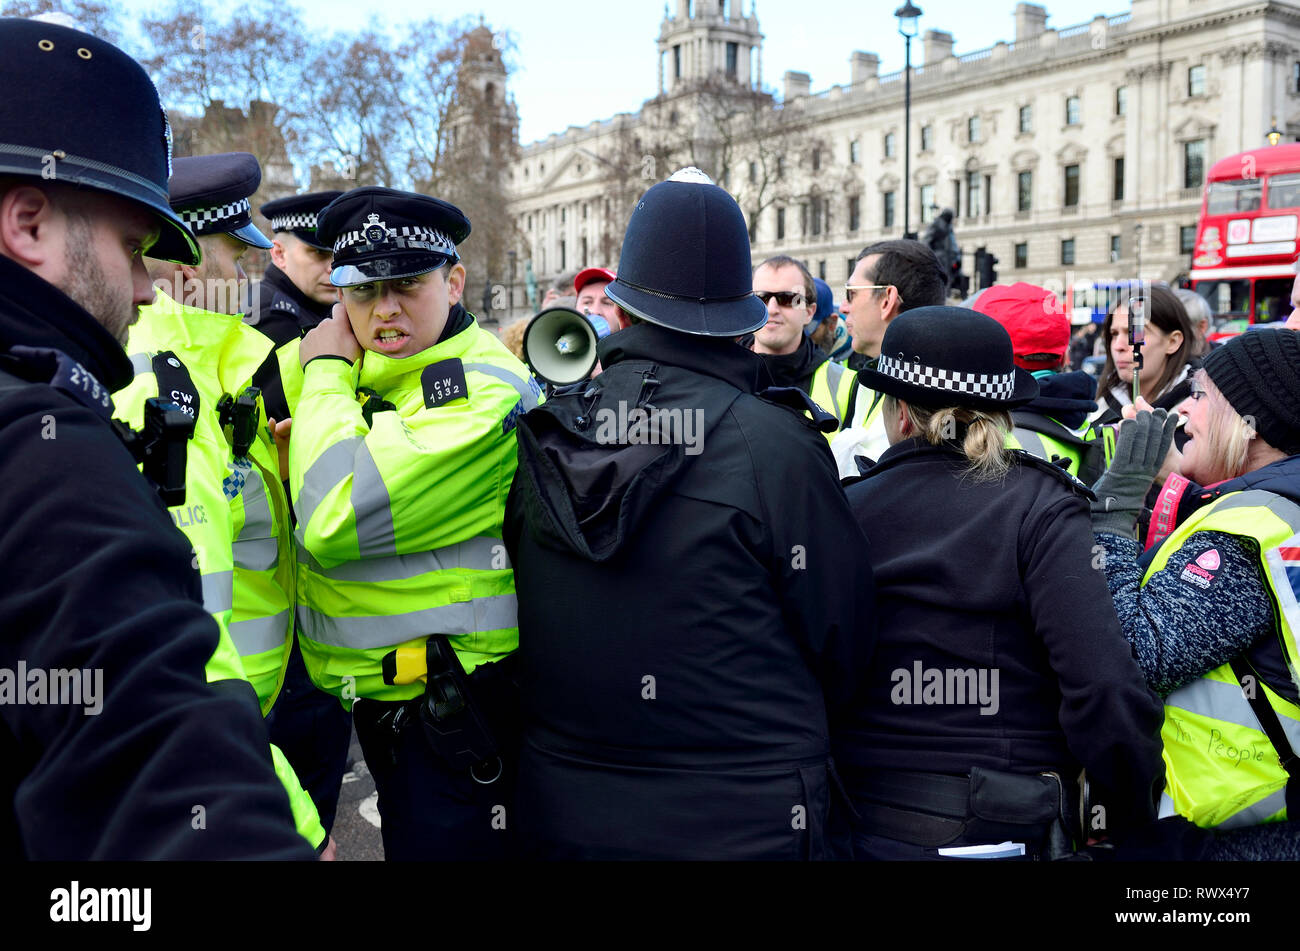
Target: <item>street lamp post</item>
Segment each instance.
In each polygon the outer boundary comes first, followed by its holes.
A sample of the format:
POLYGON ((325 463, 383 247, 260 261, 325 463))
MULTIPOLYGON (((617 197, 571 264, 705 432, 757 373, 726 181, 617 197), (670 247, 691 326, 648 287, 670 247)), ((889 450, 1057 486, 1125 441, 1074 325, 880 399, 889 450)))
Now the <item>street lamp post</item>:
POLYGON ((904 239, 914 239, 918 236, 910 230, 910 77, 911 73, 910 50, 910 42, 917 34, 917 21, 922 11, 909 0, 904 5, 894 12, 899 21, 899 33, 905 38, 905 132, 904 155, 904 239))
POLYGON ((1270 146, 1276 146, 1280 141, 1284 134, 1277 126, 1276 115, 1272 119, 1271 127, 1266 134, 1266 138, 1270 146))

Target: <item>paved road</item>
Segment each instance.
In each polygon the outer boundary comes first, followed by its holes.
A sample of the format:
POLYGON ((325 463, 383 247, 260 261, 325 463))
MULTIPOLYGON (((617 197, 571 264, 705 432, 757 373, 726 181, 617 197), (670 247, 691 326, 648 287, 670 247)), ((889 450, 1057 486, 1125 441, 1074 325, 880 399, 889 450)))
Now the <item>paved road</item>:
POLYGON ((354 731, 351 740, 348 758, 353 767, 344 775, 336 817, 332 833, 336 841, 339 861, 382 861, 384 857, 374 783, 363 760, 360 747, 354 731))

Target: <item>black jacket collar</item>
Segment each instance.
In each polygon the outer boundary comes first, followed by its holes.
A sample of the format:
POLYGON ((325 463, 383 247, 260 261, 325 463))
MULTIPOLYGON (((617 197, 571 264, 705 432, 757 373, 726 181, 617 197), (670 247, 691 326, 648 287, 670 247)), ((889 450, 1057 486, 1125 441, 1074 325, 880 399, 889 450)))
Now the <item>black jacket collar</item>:
POLYGON ((303 310, 321 320, 331 316, 333 302, 322 304, 302 293, 287 275, 272 263, 268 265, 262 279, 276 290, 288 297, 303 310))
POLYGON ((18 345, 59 350, 81 364, 112 392, 129 384, 133 378, 132 366, 125 352, 113 336, 85 310, 61 291, 26 268, 0 254, 0 350, 18 345))
POLYGON ((810 391, 812 378, 818 368, 830 359, 825 353, 815 346, 807 335, 803 335, 798 349, 790 354, 759 354, 767 366, 777 386, 797 387, 806 391, 810 391))
POLYGON ((621 361, 644 359, 720 379, 748 393, 756 393, 773 385, 770 375, 760 356, 738 345, 732 338, 697 335, 674 331, 648 323, 639 323, 602 339, 596 347, 603 368, 607 368, 621 361))

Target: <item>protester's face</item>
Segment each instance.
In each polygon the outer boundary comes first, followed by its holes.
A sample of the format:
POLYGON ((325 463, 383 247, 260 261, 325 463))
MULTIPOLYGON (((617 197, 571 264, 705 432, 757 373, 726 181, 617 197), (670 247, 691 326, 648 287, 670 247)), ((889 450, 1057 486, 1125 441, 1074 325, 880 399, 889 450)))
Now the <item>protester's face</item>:
MULTIPOLYGON (((1140 376, 1141 388, 1145 390, 1156 383, 1160 378, 1169 357, 1178 350, 1182 342, 1182 333, 1177 331, 1167 334, 1149 321, 1145 324, 1144 341, 1142 348, 1143 365, 1140 376)), ((1128 311, 1126 305, 1120 305, 1113 314, 1110 332, 1110 349, 1120 381, 1131 383, 1135 358, 1128 339, 1128 311)))
MULTIPOLYGON (((881 343, 887 323, 884 317, 884 306, 886 290, 874 289, 852 291, 852 298, 843 305, 847 329, 853 340, 854 352, 874 357, 879 356, 881 343)), ((870 255, 857 263, 848 281, 849 285, 864 286, 877 284, 876 269, 881 255, 870 255)))
POLYGON ((576 309, 583 314, 590 313, 604 318, 609 325, 612 333, 623 328, 622 311, 605 293, 610 281, 591 281, 583 286, 576 299, 576 309))
POLYGON ((807 300, 803 276, 799 269, 791 265, 783 265, 778 267, 762 266, 755 273, 753 281, 754 293, 766 295, 784 295, 787 302, 783 304, 778 296, 770 296, 766 303, 768 315, 767 323, 755 332, 755 351, 759 353, 776 354, 791 354, 800 347, 805 328, 810 321, 816 304, 807 300))
POLYGON ((813 344, 829 355, 834 344, 838 320, 837 312, 832 311, 810 335, 813 344))
POLYGON ((331 251, 313 247, 292 234, 284 233, 274 239, 271 254, 273 262, 289 279, 300 292, 319 304, 329 304, 337 299, 337 289, 331 284, 329 279, 333 255, 331 251))
POLYGON ((408 357, 423 351, 436 343, 446 325, 451 307, 460 301, 464 288, 465 268, 459 263, 413 277, 373 282, 343 289, 343 297, 354 335, 362 348, 396 358, 408 357))
POLYGON ((154 290, 143 260, 144 253, 158 239, 159 225, 154 215, 123 199, 104 195, 86 195, 82 209, 84 215, 63 215, 66 245, 62 273, 50 275, 49 281, 84 309, 125 347, 130 327, 139 318, 139 308, 154 301, 154 290))
POLYGON ((1193 393, 1177 407, 1178 412, 1186 418, 1183 431, 1189 441, 1183 447, 1179 470, 1182 475, 1201 485, 1208 485, 1220 481, 1225 476, 1214 471, 1209 451, 1208 433, 1213 421, 1210 406, 1211 401, 1209 391, 1213 386, 1204 371, 1197 371, 1193 378, 1193 393))

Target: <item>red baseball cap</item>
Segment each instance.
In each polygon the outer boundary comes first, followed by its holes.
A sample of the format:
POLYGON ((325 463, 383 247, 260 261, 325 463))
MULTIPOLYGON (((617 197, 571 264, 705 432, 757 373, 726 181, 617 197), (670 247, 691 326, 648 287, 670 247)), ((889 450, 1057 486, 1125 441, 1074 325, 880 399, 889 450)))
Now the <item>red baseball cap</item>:
POLYGON ((1071 333, 1070 322, 1056 294, 1045 288, 1023 282, 1010 285, 995 285, 982 291, 971 303, 973 309, 1000 322, 1012 338, 1015 365, 1031 371, 1055 368, 1067 352, 1071 333))
POLYGON ((574 286, 575 295, 580 294, 582 289, 585 285, 594 281, 611 282, 617 278, 615 272, 603 267, 591 267, 580 271, 575 277, 574 286))

